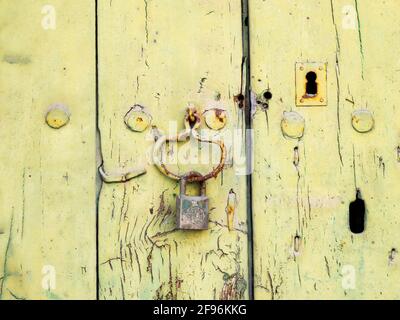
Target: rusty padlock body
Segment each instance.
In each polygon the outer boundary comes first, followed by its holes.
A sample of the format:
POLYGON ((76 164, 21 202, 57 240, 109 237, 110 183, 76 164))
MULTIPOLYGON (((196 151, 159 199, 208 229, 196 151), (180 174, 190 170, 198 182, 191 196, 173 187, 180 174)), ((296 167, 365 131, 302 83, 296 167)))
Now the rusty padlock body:
POLYGON ((187 180, 183 177, 180 181, 180 193, 177 197, 177 212, 176 216, 177 220, 177 228, 183 230, 207 230, 209 221, 209 199, 206 195, 206 186, 205 181, 200 182, 200 196, 190 196, 186 195, 186 188, 187 180))

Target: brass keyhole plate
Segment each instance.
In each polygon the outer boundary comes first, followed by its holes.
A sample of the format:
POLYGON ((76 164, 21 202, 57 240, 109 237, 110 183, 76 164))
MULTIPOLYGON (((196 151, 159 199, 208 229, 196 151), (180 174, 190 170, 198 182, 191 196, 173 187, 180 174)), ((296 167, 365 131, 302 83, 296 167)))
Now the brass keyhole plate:
POLYGON ((296 75, 296 105, 300 107, 301 106, 327 106, 328 101, 327 96, 327 63, 316 63, 296 63, 295 69, 296 75), (307 92, 311 86, 307 86, 308 79, 312 78, 313 82, 315 78, 316 90, 316 95, 314 91, 310 94, 307 92), (306 76, 312 74, 314 77, 306 76))

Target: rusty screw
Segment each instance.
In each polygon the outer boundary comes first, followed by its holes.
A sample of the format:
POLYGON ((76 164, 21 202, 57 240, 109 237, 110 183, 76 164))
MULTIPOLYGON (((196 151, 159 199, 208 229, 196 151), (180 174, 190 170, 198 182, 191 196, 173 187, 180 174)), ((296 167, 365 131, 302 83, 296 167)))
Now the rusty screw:
POLYGON ((198 129, 201 123, 201 119, 199 113, 195 107, 191 106, 187 108, 185 117, 184 119, 185 123, 185 127, 188 129, 198 129))

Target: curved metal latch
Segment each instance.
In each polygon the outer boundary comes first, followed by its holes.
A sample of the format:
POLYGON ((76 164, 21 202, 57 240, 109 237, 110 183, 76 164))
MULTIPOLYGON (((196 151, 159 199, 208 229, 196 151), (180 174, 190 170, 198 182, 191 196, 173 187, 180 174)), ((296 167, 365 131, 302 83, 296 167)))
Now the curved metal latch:
MULTIPOLYGON (((150 125, 152 121, 152 117, 145 107, 138 104, 136 104, 128 110, 124 118, 125 125, 132 131, 137 132, 143 132, 150 125)), ((140 165, 136 167, 129 170, 122 171, 122 170, 109 173, 105 171, 103 162, 98 169, 100 175, 103 182, 108 183, 124 183, 133 179, 137 177, 147 173, 147 171, 144 165, 140 165)))
POLYGON ((176 135, 170 136, 163 135, 158 138, 154 146, 153 153, 153 162, 159 170, 163 174, 174 180, 180 180, 184 177, 187 182, 202 182, 214 177, 214 178, 223 170, 225 163, 227 154, 225 145, 222 140, 215 140, 202 137, 196 130, 200 125, 200 117, 194 108, 188 108, 185 118, 185 129, 176 135), (162 146, 168 142, 185 142, 190 136, 199 141, 219 145, 221 152, 219 164, 208 174, 202 175, 192 171, 181 175, 171 172, 163 162, 160 153, 162 146))
POLYGON ((103 182, 108 183, 123 183, 131 180, 136 177, 140 176, 146 173, 147 171, 145 167, 143 166, 139 166, 130 170, 126 172, 122 172, 108 173, 105 172, 103 165, 99 167, 99 172, 103 182))

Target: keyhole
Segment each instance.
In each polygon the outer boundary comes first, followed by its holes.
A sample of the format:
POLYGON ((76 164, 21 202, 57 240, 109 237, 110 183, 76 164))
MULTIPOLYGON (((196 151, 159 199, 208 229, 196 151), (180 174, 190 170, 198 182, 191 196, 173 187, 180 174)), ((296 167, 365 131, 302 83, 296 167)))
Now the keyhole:
POLYGON ((356 233, 354 234, 359 234, 363 232, 365 228, 365 201, 361 198, 361 194, 360 190, 357 190, 356 196, 356 200, 350 203, 349 208, 349 223, 351 232, 356 233))
POLYGON ((312 72, 308 72, 306 76, 307 83, 306 84, 306 95, 312 97, 317 95, 318 91, 318 85, 316 81, 317 77, 317 75, 316 73, 311 71, 312 72))

